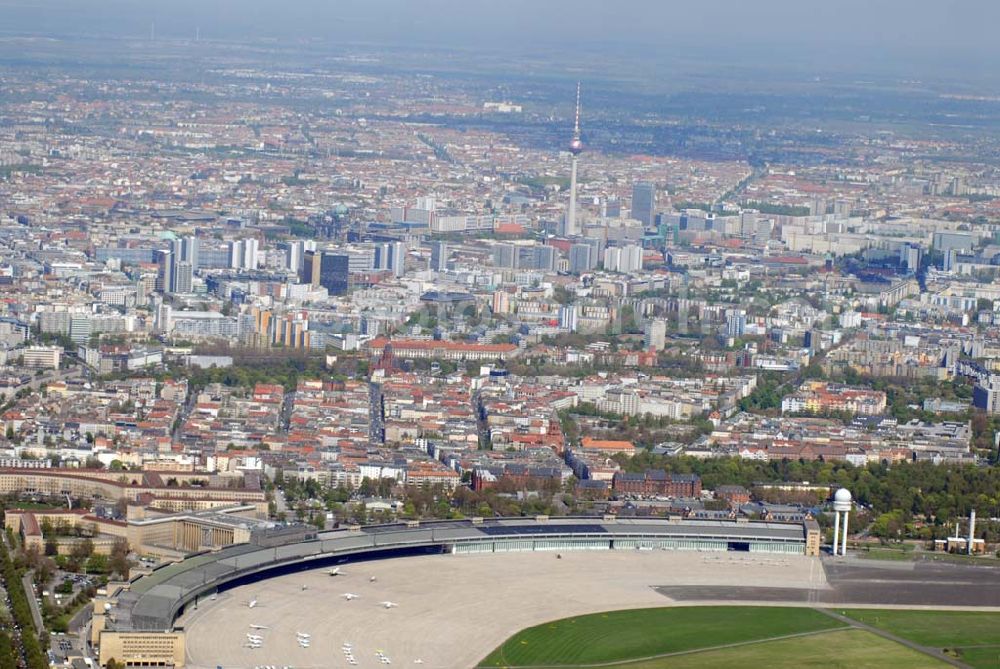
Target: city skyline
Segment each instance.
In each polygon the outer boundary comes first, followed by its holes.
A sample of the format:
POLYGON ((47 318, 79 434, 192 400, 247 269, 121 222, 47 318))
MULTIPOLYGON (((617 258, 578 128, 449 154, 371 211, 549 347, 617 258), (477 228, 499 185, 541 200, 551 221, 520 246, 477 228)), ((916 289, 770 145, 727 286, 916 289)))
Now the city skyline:
POLYGON ((1000 108, 990 31, 1000 9, 969 3, 632 2, 335 2, 49 0, 0 2, 0 485, 6 534, 0 556, 0 667, 301 667, 397 665, 434 667, 641 666, 826 666, 832 644, 845 666, 989 666, 999 645, 1000 550, 1000 108))

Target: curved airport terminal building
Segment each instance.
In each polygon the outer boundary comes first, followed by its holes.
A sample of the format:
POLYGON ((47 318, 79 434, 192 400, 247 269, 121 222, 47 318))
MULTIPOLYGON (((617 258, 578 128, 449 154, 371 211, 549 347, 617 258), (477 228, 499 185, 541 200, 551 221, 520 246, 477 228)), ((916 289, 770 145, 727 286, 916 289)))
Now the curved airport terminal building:
POLYGON ((185 631, 174 623, 187 608, 220 591, 280 575, 358 561, 432 554, 501 553, 536 551, 627 551, 650 550, 753 553, 818 556, 821 532, 813 520, 791 523, 689 519, 623 519, 608 517, 479 519, 425 522, 373 526, 318 532, 299 526, 276 529, 268 533, 254 535, 253 541, 191 556, 138 577, 109 593, 109 598, 96 602, 91 641, 99 645, 101 665, 113 658, 140 666, 183 666, 185 659, 185 631))

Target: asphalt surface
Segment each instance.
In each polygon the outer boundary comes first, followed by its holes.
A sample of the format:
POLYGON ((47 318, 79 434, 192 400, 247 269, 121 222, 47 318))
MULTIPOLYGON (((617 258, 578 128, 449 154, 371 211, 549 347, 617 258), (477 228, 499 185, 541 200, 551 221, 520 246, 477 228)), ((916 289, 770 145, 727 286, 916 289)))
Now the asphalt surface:
POLYGON ((678 602, 704 601, 763 602, 783 602, 806 603, 819 606, 852 604, 897 606, 1000 607, 1000 568, 989 566, 972 566, 927 562, 889 562, 823 559, 828 587, 804 590, 799 588, 746 586, 726 587, 707 585, 660 586, 655 590, 678 602))
POLYGON ((708 583, 732 587, 747 582, 768 586, 824 587, 823 572, 818 560, 801 556, 734 554, 721 561, 693 551, 573 551, 561 553, 538 551, 460 555, 432 555, 344 564, 341 574, 332 579, 323 568, 270 578, 224 591, 214 599, 203 599, 177 622, 186 628, 187 666, 193 669, 212 669, 216 667, 293 666, 302 669, 352 669, 344 659, 342 642, 351 642, 360 667, 382 666, 374 655, 381 650, 392 659, 392 666, 414 667, 418 658, 425 669, 472 667, 510 636, 525 627, 568 616, 612 610, 671 605, 649 585, 666 582, 692 585, 708 583), (256 633, 264 640, 260 648, 248 648, 246 633, 256 633), (299 631, 312 635, 311 648, 301 647, 296 638, 299 631), (380 604, 386 600, 399 604, 389 610, 380 604), (344 593, 358 596, 349 602, 344 593))

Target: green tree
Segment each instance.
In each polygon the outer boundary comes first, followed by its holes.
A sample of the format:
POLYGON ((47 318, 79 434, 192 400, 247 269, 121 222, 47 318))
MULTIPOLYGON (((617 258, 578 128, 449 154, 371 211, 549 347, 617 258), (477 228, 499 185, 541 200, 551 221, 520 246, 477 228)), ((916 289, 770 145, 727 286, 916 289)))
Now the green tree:
POLYGON ((129 548, 127 540, 123 538, 118 538, 113 545, 110 558, 108 562, 108 568, 112 573, 117 575, 123 580, 127 580, 129 576, 131 565, 128 559, 129 548))

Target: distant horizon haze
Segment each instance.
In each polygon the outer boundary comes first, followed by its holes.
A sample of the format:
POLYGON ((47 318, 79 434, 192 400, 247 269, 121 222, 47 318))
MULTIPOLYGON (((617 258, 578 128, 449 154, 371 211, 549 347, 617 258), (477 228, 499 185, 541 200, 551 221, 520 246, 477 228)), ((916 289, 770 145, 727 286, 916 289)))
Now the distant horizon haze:
POLYGON ((206 40, 316 40, 334 45, 358 43, 414 48, 498 50, 517 55, 555 54, 566 61, 604 53, 635 62, 666 63, 685 59, 766 69, 832 71, 993 81, 1000 58, 1000 42, 994 38, 995 26, 1000 25, 1000 3, 983 0, 880 0, 839 0, 820 3, 812 0, 702 0, 696 3, 648 0, 505 0, 304 0, 282 3, 259 0, 0 0, 0 34, 121 37, 146 38, 154 24, 156 37, 166 39, 201 37, 206 40))

